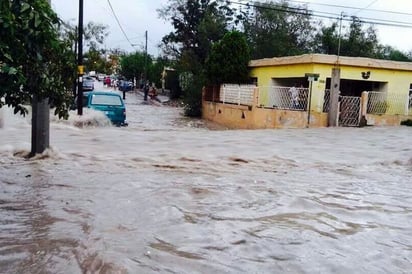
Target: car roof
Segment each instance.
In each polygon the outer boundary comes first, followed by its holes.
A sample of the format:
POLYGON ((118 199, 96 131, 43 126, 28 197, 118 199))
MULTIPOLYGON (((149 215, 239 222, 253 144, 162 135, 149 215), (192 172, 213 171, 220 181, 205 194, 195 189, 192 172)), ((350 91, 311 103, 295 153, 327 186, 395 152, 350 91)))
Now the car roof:
POLYGON ((92 91, 88 92, 83 92, 84 97, 85 96, 90 94, 91 95, 95 94, 96 95, 104 95, 115 96, 122 97, 118 94, 113 92, 101 91, 92 91))

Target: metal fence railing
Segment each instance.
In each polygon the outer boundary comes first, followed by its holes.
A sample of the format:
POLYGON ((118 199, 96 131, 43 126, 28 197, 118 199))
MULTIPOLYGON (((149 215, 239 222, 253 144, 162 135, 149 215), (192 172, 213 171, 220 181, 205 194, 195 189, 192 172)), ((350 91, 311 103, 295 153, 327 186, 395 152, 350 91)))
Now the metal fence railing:
POLYGON ((369 91, 368 95, 367 114, 390 114, 394 115, 398 114, 402 115, 410 113, 409 100, 408 96, 404 94, 383 92, 369 91))
MULTIPOLYGON (((220 86, 206 87, 204 97, 206 101, 220 102, 226 104, 233 104, 251 106, 255 105, 254 99, 255 89, 258 89, 258 97, 257 106, 267 108, 291 110, 297 110, 306 111, 308 107, 308 100, 309 88, 295 88, 294 91, 291 87, 273 86, 263 86, 257 87, 254 85, 225 84, 220 86)), ((412 115, 412 97, 406 94, 370 91, 368 93, 367 114, 374 114, 407 115, 412 115)), ((328 114, 330 107, 330 89, 325 89, 323 95, 320 95, 319 102, 323 112, 328 114)))
POLYGON ((329 112, 330 106, 330 91, 329 89, 325 89, 324 91, 323 102, 323 107, 322 112, 327 113, 329 112))
POLYGON ((267 87, 259 87, 258 105, 262 107, 269 108, 284 109, 291 110, 289 109, 298 110, 306 110, 308 103, 308 88, 296 88, 296 90, 292 92, 291 87, 265 86, 267 87))
POLYGON ((339 125, 342 126, 359 126, 360 119, 361 113, 361 99, 360 97, 348 96, 340 96, 339 113, 340 111, 339 120, 339 125))
POLYGON ((220 93, 220 100, 224 103, 228 103, 242 105, 252 106, 254 98, 253 93, 254 95, 254 89, 257 87, 254 85, 246 85, 228 84, 224 84, 221 86, 220 93))

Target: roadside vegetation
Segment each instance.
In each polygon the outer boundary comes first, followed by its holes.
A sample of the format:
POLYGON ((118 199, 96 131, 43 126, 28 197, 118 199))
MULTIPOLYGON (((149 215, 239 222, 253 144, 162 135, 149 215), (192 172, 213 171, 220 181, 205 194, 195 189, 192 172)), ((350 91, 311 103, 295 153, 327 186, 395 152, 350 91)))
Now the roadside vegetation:
POLYGON ((24 0, 20 1, 1 1, 0 10, 0 98, 4 98, 4 102, 0 99, 0 107, 7 105, 13 108, 15 113, 25 115, 28 111, 25 106, 31 103, 34 95, 40 100, 47 98, 54 104, 56 114, 60 117, 67 118, 68 114, 70 95, 66 92, 72 85, 76 61, 71 51, 69 41, 59 36, 59 29, 62 23, 46 1, 37 1, 24 0))

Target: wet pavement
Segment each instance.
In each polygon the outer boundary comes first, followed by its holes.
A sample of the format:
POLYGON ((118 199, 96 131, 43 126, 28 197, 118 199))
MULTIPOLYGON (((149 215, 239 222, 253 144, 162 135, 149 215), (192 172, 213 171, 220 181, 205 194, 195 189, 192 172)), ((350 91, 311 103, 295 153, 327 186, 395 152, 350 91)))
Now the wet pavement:
POLYGON ((128 127, 112 127, 101 113, 86 111, 84 117, 78 117, 74 111, 67 122, 51 118, 50 150, 30 160, 21 157, 30 150, 30 119, 12 115, 11 111, 5 110, 4 128, 0 132, 0 273, 412 273, 412 163, 411 128, 403 127, 332 128, 280 130, 229 130, 201 120, 182 117, 182 108, 145 103, 140 93, 128 93, 126 98, 128 127))

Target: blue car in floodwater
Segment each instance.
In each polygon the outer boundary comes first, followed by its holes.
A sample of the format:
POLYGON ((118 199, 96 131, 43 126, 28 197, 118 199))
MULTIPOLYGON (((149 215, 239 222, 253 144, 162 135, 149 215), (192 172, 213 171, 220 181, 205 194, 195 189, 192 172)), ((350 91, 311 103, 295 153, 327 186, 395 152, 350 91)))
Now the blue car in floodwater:
POLYGON ((120 91, 126 91, 124 92, 131 91, 133 90, 133 82, 124 80, 120 80, 118 86, 118 87, 120 91))
POLYGON ((121 126, 127 126, 126 119, 126 108, 123 100, 121 96, 115 92, 95 91, 90 92, 83 92, 83 106, 89 108, 104 112, 104 113, 110 120, 114 125, 121 126))

